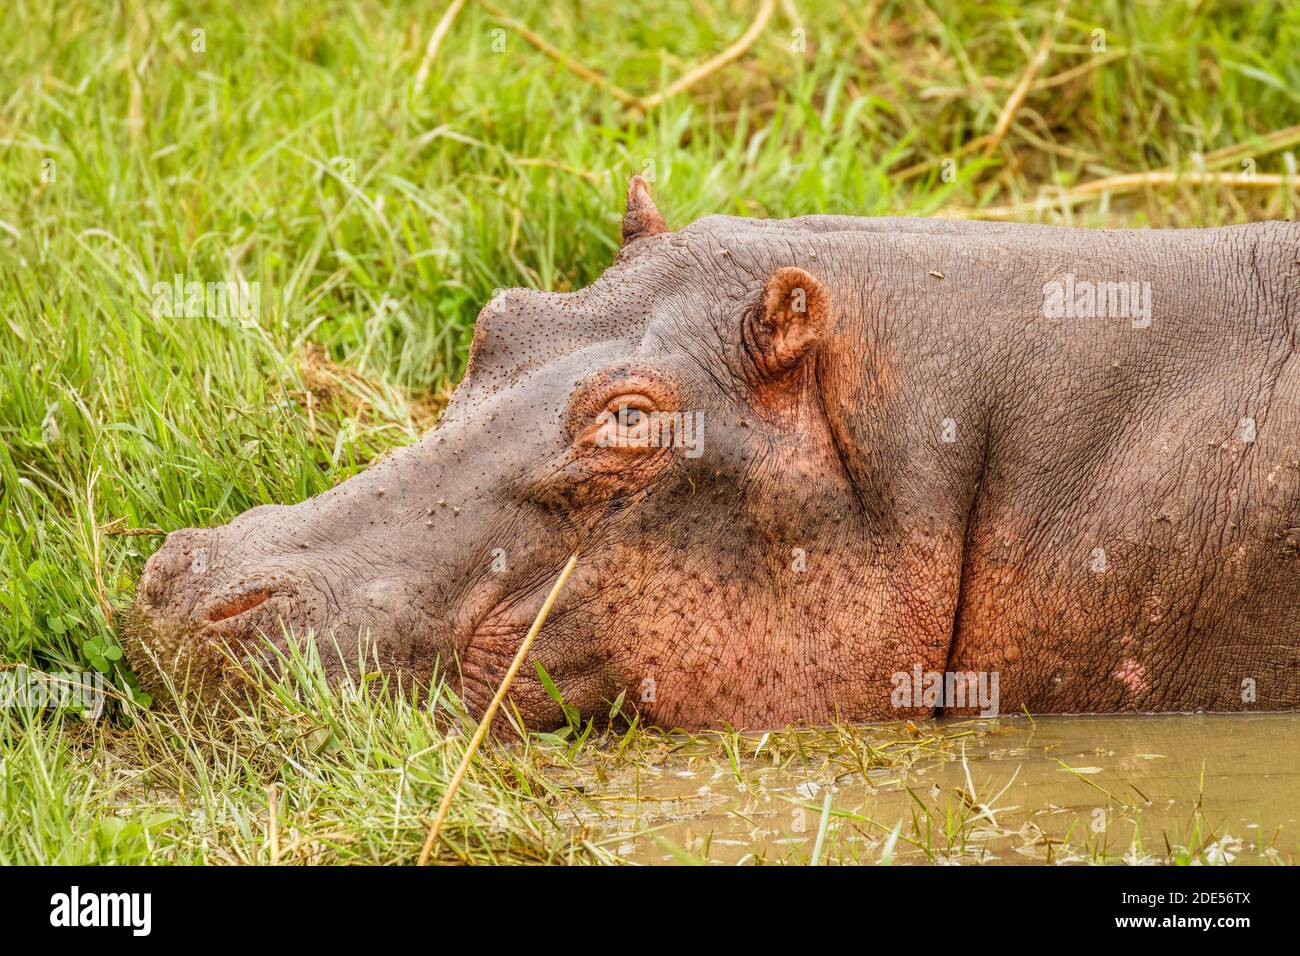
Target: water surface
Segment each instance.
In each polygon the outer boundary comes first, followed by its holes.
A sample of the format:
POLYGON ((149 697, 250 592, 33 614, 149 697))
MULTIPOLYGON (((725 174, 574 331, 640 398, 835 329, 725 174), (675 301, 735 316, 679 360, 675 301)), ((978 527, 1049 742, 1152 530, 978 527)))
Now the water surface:
POLYGON ((1300 714, 1009 718, 777 733, 670 738, 652 761, 640 760, 581 785, 585 802, 570 821, 624 858, 636 862, 702 861, 719 863, 820 862, 969 863, 1241 863, 1300 862, 1300 714))

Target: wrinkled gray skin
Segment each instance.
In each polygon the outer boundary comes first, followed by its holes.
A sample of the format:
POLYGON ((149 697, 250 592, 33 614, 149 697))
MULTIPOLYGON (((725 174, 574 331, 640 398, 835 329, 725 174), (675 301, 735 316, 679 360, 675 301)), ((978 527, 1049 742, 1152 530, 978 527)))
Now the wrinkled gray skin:
MULTIPOLYGON (((668 233, 640 183, 633 182, 623 253, 594 285, 567 295, 508 289, 480 312, 467 373, 438 427, 421 440, 330 491, 298 505, 256 507, 221 528, 173 532, 143 572, 129 652, 140 674, 160 664, 205 693, 230 679, 217 648, 250 655, 266 635, 283 646, 281 622, 314 639, 332 673, 348 670, 363 652, 406 679, 427 680, 439 662, 475 712, 484 708, 566 558, 577 550, 581 561, 531 652, 583 715, 604 716, 622 691, 650 722, 688 727, 888 719, 934 711, 890 701, 899 671, 997 671, 1001 713, 1291 709, 1300 706, 1300 225, 1276 223, 1198 230, 1093 231, 1032 226, 819 216, 778 222, 711 216, 668 233), (594 447, 582 437, 609 403, 627 391, 649 396, 652 409, 704 413, 702 452, 594 447), (1153 314, 1144 329, 1127 318, 1045 318, 1043 286, 1070 273, 1078 280, 1149 282, 1153 314), (806 270, 819 313, 799 325, 770 289, 783 266, 806 270)), ((534 729, 563 720, 528 663, 510 696, 534 729)))

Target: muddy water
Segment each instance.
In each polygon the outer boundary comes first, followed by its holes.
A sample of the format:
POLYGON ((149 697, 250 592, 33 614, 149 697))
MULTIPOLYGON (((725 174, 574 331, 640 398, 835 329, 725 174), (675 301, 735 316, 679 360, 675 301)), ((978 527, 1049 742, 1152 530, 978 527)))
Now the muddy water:
POLYGON ((805 862, 981 863, 1186 862, 1217 863, 1300 862, 1300 714, 1284 715, 1022 718, 777 734, 670 738, 653 760, 639 760, 608 774, 575 819, 595 841, 633 863, 698 861, 718 863, 805 862))

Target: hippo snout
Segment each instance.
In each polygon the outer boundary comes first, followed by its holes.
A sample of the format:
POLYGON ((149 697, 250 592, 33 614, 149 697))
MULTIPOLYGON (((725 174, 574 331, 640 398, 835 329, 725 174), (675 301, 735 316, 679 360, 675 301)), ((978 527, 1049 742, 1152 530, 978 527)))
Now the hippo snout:
POLYGON ((145 610, 187 618, 193 627, 230 620, 255 610, 274 596, 285 598, 295 598, 303 585, 284 569, 240 570, 237 575, 225 571, 220 565, 219 537, 216 529, 186 529, 169 534, 164 544, 147 562, 140 582, 138 597, 145 610))
POLYGON ((127 630, 127 656, 134 670, 149 684, 166 674, 177 684, 200 692, 229 663, 231 655, 248 655, 277 642, 287 630, 310 627, 321 602, 304 577, 280 566, 257 567, 229 559, 237 549, 227 546, 222 536, 231 534, 230 527, 213 529, 186 529, 170 533, 162 546, 145 564, 127 630))

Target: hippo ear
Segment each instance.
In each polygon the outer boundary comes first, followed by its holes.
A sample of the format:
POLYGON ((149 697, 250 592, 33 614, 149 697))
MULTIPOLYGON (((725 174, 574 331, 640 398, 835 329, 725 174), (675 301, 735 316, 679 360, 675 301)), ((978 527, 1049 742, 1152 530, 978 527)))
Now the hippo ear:
POLYGON ((824 334, 830 322, 831 308, 830 296, 823 285, 811 274, 797 267, 784 267, 775 271, 767 280, 762 299, 748 314, 743 332, 746 347, 761 370, 775 375, 792 369, 824 334))
POLYGON ((622 239, 624 246, 634 240, 667 232, 668 228, 662 216, 651 198, 648 183, 641 175, 633 175, 629 182, 627 196, 627 207, 622 226, 622 239))

